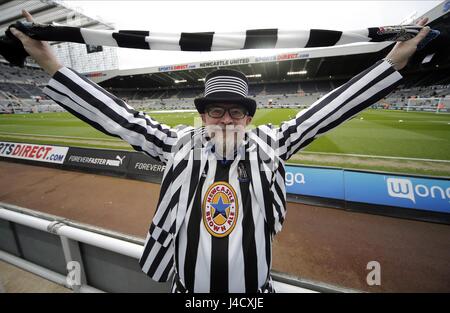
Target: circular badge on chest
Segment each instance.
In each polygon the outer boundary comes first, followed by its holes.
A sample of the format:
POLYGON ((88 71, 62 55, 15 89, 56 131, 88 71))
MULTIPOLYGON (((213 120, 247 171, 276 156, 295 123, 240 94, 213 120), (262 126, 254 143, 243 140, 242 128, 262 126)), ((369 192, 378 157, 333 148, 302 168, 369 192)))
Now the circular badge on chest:
POLYGON ((232 186, 225 182, 216 182, 208 188, 203 200, 202 212, 204 225, 210 234, 216 237, 224 237, 230 234, 233 230, 237 222, 238 212, 238 202, 235 191, 232 186))

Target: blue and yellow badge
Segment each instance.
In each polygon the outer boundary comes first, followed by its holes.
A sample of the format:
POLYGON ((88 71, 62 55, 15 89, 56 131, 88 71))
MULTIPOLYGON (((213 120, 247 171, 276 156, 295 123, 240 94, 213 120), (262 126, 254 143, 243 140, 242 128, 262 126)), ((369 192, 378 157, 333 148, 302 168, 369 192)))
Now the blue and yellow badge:
POLYGON ((238 212, 238 202, 235 191, 232 186, 225 182, 216 182, 208 188, 203 201, 203 221, 206 228, 211 235, 221 238, 229 235, 233 230, 237 222, 238 212))

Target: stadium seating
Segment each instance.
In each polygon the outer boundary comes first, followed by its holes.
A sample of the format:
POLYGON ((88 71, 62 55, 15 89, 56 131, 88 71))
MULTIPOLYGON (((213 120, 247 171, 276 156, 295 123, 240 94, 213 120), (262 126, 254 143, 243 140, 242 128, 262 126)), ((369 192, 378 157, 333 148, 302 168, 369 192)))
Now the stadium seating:
POLYGON ((40 68, 24 67, 24 68, 13 67, 8 64, 0 63, 0 81, 16 81, 23 84, 42 85, 46 84, 51 77, 40 68))
POLYGON ((298 83, 279 83, 275 84, 268 84, 265 86, 266 94, 292 94, 297 93, 298 89, 298 83))
MULTIPOLYGON (((39 68, 29 67, 21 68, 13 67, 0 62, 0 113, 13 113, 63 111, 63 109, 43 95, 42 89, 51 77, 39 68)), ((345 80, 338 80, 303 81, 295 82, 279 82, 261 83, 251 82, 249 93, 250 97, 254 97, 259 108, 303 108, 309 106, 326 93, 343 84, 345 80)), ((202 95, 203 87, 197 87, 183 88, 183 86, 174 86, 170 88, 149 89, 145 88, 107 88, 110 92, 123 99, 137 109, 175 110, 182 109, 195 110, 193 99, 202 95)), ((430 75, 413 75, 387 97, 372 106, 374 108, 402 109, 408 105, 408 98, 450 98, 450 78, 446 75, 438 72, 430 75)))

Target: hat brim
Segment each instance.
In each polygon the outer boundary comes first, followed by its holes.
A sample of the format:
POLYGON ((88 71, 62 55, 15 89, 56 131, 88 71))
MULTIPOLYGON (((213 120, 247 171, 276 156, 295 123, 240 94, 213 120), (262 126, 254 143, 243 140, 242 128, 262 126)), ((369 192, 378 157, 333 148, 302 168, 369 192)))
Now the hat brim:
POLYGON ((200 97, 202 98, 198 98, 194 99, 194 103, 198 112, 201 113, 205 113, 205 111, 206 105, 210 104, 219 103, 234 104, 238 104, 242 105, 247 109, 250 116, 254 116, 254 115, 256 111, 256 102, 254 99, 248 98, 231 99, 229 98, 212 98, 200 97))

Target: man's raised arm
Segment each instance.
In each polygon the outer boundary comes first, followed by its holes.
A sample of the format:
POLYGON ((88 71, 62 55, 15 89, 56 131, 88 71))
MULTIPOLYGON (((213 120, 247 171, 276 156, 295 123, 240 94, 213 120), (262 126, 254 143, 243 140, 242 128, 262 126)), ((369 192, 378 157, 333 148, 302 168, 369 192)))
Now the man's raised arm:
MULTIPOLYGON (((158 123, 147 115, 137 111, 120 99, 113 95, 82 75, 71 69, 61 65, 48 43, 32 39, 16 29, 11 27, 11 32, 20 40, 28 53, 52 78, 43 92, 68 111, 97 129, 109 135, 120 137, 139 151, 143 151, 149 155, 162 161, 166 162, 177 139, 177 132, 166 125, 158 123)), ((22 15, 29 21, 33 21, 31 15, 23 10, 22 15)))
MULTIPOLYGON (((409 59, 415 52, 419 43, 429 32, 429 27, 424 27, 415 37, 407 41, 397 43, 386 57, 353 78, 343 85, 330 92, 318 100, 307 109, 299 112, 294 118, 281 124, 279 128, 273 132, 265 126, 260 127, 261 133, 272 134, 275 146, 281 159, 287 160, 294 154, 308 145, 317 137, 334 128, 387 95, 396 87, 403 77, 398 71, 405 67, 409 59)), ((428 19, 424 18, 417 24, 421 26, 425 25, 428 19)))

